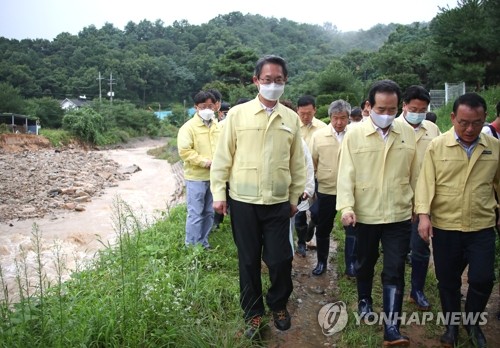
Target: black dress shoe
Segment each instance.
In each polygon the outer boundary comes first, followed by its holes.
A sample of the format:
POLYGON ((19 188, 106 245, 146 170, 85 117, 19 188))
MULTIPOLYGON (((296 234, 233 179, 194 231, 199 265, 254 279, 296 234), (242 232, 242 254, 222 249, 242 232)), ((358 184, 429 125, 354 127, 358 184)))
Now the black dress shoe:
POLYGON ((324 262, 318 262, 315 268, 313 269, 312 274, 318 276, 326 272, 327 268, 327 264, 324 262))

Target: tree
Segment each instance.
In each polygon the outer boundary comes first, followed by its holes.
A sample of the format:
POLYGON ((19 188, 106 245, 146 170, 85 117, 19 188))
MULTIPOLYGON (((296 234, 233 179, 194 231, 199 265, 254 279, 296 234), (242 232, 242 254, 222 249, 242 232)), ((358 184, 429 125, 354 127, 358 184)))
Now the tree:
POLYGON ((341 98, 351 103, 357 103, 363 96, 362 92, 363 90, 361 81, 355 78, 352 71, 345 66, 340 60, 334 60, 318 78, 318 95, 323 94, 329 94, 334 95, 334 99, 341 98))
POLYGON ((0 112, 7 113, 22 113, 24 109, 25 104, 24 100, 21 96, 20 92, 18 88, 14 88, 10 83, 4 82, 0 82, 0 112))
POLYGON ((103 116, 90 108, 82 108, 80 109, 75 109, 68 112, 63 118, 63 128, 67 130, 82 140, 93 144, 97 144, 106 128, 103 116))
MULTIPOLYGON (((492 19, 485 20, 485 18, 491 18, 492 14, 486 11, 487 7, 498 15, 498 11, 491 7, 492 1, 476 0, 459 0, 456 9, 440 8, 441 12, 431 21, 430 27, 434 43, 431 50, 433 66, 432 75, 435 80, 442 82, 453 82, 464 81, 468 84, 476 85, 479 89, 486 80, 486 66, 498 56, 498 44, 491 45, 491 31, 488 26, 492 19)), ((498 17, 494 17, 494 22, 498 24, 498 17)))
POLYGON ((41 98, 31 99, 27 101, 24 109, 24 113, 28 115, 37 117, 40 121, 41 126, 45 128, 54 129, 62 127, 62 120, 64 115, 64 111, 61 107, 58 101, 50 97, 43 97, 41 98))
POLYGON ((254 50, 243 47, 238 47, 229 51, 212 64, 212 69, 217 78, 218 79, 227 83, 232 84, 246 85, 252 82, 253 71, 256 62, 259 57, 254 50))

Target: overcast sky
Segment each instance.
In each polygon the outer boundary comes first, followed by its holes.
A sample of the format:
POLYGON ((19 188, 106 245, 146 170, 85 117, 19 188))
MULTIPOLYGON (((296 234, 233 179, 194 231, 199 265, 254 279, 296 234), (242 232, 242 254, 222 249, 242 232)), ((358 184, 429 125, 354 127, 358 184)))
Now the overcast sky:
POLYGON ((122 30, 129 21, 137 23, 144 19, 154 22, 158 19, 162 20, 165 26, 171 25, 174 21, 187 20, 190 24, 199 25, 219 15, 237 11, 246 14, 258 14, 268 18, 283 18, 300 23, 319 24, 330 22, 343 32, 347 31, 366 30, 379 23, 384 24, 394 23, 409 24, 415 22, 430 21, 439 11, 439 7, 457 7, 457 0, 335 0, 311 0, 292 2, 281 0, 274 1, 266 0, 232 0, 212 1, 190 0, 171 1, 165 0, 84 0, 79 1, 65 0, 2 0, 0 7, 0 35, 9 39, 41 38, 51 40, 61 33, 66 32, 77 35, 84 27, 93 25, 100 29, 107 21, 122 30))

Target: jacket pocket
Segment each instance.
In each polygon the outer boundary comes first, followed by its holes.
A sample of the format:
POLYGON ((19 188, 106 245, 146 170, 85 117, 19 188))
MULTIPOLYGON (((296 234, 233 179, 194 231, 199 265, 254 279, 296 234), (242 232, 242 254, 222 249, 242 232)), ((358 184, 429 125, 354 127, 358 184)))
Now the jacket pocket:
POLYGON ((255 197, 259 196, 259 178, 258 171, 257 167, 242 167, 237 170, 233 185, 234 186, 234 190, 237 195, 255 197))
POLYGON ((280 198, 288 196, 288 193, 291 182, 291 178, 289 168, 285 166, 279 166, 273 171, 273 175, 272 190, 273 196, 280 198))

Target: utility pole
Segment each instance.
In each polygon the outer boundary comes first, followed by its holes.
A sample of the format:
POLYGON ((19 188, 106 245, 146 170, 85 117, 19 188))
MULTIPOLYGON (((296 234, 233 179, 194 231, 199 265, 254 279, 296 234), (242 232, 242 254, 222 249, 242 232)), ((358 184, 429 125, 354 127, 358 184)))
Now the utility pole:
POLYGON ((98 79, 99 83, 99 101, 101 104, 102 100, 102 93, 101 84, 101 80, 105 78, 103 78, 102 79, 101 74, 99 70, 99 75, 98 79))
POLYGON ((109 90, 108 95, 110 98, 110 102, 112 105, 114 94, 112 85, 117 83, 113 82, 112 73, 110 73, 110 77, 109 81, 110 91, 109 90))

